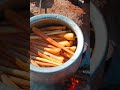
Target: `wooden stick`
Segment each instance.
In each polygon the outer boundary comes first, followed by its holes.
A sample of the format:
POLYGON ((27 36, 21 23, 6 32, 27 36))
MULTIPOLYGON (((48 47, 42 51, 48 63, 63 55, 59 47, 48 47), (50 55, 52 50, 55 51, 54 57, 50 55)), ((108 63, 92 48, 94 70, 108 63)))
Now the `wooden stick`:
POLYGON ((59 30, 42 30, 43 33, 48 34, 46 33, 56 32, 54 33, 61 32, 65 32, 61 29, 59 30))
POLYGON ((50 57, 60 61, 61 62, 63 62, 64 58, 63 56, 56 56, 50 53, 46 52, 44 52, 44 54, 50 56, 50 57))
POLYGON ((56 60, 56 61, 60 61, 62 63, 64 59, 64 57, 58 56, 56 56, 48 52, 44 52, 44 51, 40 49, 36 49, 39 51, 43 53, 43 54, 48 56, 56 60))
POLYGON ((35 46, 37 48, 41 49, 45 51, 55 55, 59 55, 61 51, 61 49, 59 48, 49 48, 40 46, 32 45, 35 46))
POLYGON ((44 54, 43 53, 41 50, 37 51, 37 49, 32 47, 31 47, 33 51, 37 53, 40 57, 44 58, 57 63, 61 64, 63 63, 59 61, 61 60, 57 60, 48 56, 44 54))
POLYGON ((39 36, 51 44, 57 47, 62 49, 68 53, 73 55, 74 53, 71 51, 67 49, 61 45, 59 44, 55 41, 43 33, 37 28, 33 27, 32 30, 35 34, 39 36))
POLYGON ((39 42, 32 40, 29 42, 34 45, 47 47, 52 48, 57 48, 54 46, 43 42, 39 42))
POLYGON ((30 41, 34 41, 40 43, 38 42, 42 42, 48 44, 44 39, 40 38, 41 39, 30 39, 30 41))
POLYGON ((40 37, 36 36, 30 36, 30 39, 42 39, 40 37))
POLYGON ((20 86, 29 87, 30 89, 30 81, 26 80, 16 77, 10 76, 11 75, 7 76, 16 84, 20 86))
POLYGON ((45 31, 50 30, 65 30, 67 28, 64 26, 49 26, 51 27, 47 27, 39 28, 44 31, 45 29, 45 31))
POLYGON ((14 87, 20 89, 15 83, 11 81, 12 80, 8 78, 7 75, 3 74, 2 73, 1 78, 3 83, 11 87, 14 87))
MULTIPOLYGON (((67 40, 65 39, 60 37, 56 37, 53 35, 48 36, 55 40, 67 40)), ((35 35, 33 36, 34 35, 30 36, 31 41, 32 40, 36 39, 40 40, 42 39, 38 36, 35 35)))
POLYGON ((57 65, 49 63, 48 63, 37 61, 34 62, 41 66, 50 67, 52 67, 57 66, 57 65))
POLYGON ((48 37, 52 38, 54 40, 62 40, 60 41, 66 40, 66 39, 59 37, 52 35, 48 37))
POLYGON ((28 79, 29 81, 30 77, 29 72, 22 71, 17 69, 7 68, 9 67, 0 66, 0 70, 7 74, 8 74, 19 77, 26 79, 28 79))
POLYGON ((31 59, 32 60, 30 60, 32 65, 39 67, 39 66, 35 61, 31 59))
POLYGON ((47 34, 45 35, 53 35, 66 33, 68 32, 66 31, 54 30, 56 31, 48 32, 47 31, 43 33, 47 34))
POLYGON ((48 63, 54 64, 58 66, 62 64, 58 63, 57 63, 51 60, 46 59, 38 57, 32 56, 31 57, 31 58, 36 59, 36 60, 48 63))
POLYGON ((62 53, 61 51, 61 55, 67 58, 71 58, 73 56, 63 51, 62 53))
POLYGON ((15 59, 17 60, 15 61, 16 65, 20 67, 21 69, 26 71, 29 72, 30 71, 29 64, 24 62, 21 60, 19 60, 21 59, 16 57, 15 59))

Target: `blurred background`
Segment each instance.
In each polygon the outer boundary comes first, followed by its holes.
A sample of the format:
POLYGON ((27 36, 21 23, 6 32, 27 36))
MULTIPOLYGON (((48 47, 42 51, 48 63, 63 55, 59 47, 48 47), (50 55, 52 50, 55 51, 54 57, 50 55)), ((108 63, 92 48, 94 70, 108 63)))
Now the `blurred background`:
POLYGON ((120 20, 119 5, 120 5, 119 0, 92 0, 93 2, 101 12, 104 17, 107 27, 109 40, 110 40, 109 43, 109 48, 110 58, 106 61, 104 74, 104 78, 102 84, 103 84, 102 87, 104 87, 100 90, 106 89, 104 90, 120 90, 120 73, 118 69, 120 68, 120 38, 119 40, 120 36, 120 20))

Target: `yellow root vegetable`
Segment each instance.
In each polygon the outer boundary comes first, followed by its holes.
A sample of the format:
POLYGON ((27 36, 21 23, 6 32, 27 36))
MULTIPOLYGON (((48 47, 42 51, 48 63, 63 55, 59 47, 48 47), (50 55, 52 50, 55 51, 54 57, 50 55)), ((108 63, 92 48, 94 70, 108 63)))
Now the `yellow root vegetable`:
POLYGON ((74 52, 75 52, 77 47, 75 46, 71 46, 73 47, 65 47, 68 49, 74 52))
POLYGON ((74 33, 66 33, 64 34, 59 34, 58 36, 68 40, 75 40, 75 36, 74 33))
POLYGON ((55 55, 59 55, 61 51, 61 49, 59 48, 54 48, 56 49, 50 48, 44 48, 45 51, 51 53, 55 55))
POLYGON ((56 56, 50 53, 46 52, 45 52, 42 54, 48 55, 50 57, 60 61, 61 62, 63 62, 64 58, 63 56, 56 56))
POLYGON ((70 47, 72 45, 68 42, 70 41, 62 41, 58 42, 59 44, 65 47, 70 47))

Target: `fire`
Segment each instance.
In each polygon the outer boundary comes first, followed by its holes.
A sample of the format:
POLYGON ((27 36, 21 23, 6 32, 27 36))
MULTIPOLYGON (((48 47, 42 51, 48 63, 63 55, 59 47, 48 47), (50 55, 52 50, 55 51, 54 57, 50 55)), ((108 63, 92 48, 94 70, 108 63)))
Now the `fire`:
POLYGON ((79 80, 75 79, 77 78, 72 77, 71 80, 71 85, 69 89, 67 90, 75 90, 75 88, 77 85, 78 83, 79 85, 79 80))

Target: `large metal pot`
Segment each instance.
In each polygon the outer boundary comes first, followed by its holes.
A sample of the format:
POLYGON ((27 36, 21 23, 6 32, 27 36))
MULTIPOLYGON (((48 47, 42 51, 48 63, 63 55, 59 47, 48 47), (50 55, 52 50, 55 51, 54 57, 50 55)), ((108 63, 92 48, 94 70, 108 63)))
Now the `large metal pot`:
POLYGON ((66 62, 62 65, 55 67, 46 68, 42 67, 36 67, 31 64, 30 67, 30 76, 31 80, 41 83, 49 84, 52 83, 50 84, 60 83, 66 79, 67 78, 74 74, 77 70, 81 63, 81 58, 83 50, 84 40, 83 34, 81 30, 77 25, 75 22, 68 18, 64 16, 56 14, 44 14, 42 15, 37 15, 30 18, 30 25, 31 27, 36 26, 43 27, 41 26, 56 25, 64 25, 71 29, 76 34, 77 38, 77 48, 75 54, 66 62))

